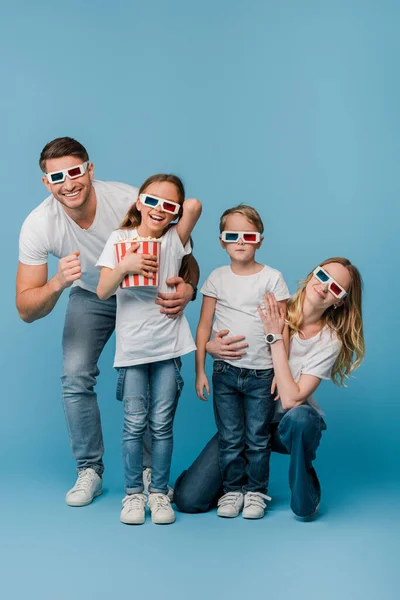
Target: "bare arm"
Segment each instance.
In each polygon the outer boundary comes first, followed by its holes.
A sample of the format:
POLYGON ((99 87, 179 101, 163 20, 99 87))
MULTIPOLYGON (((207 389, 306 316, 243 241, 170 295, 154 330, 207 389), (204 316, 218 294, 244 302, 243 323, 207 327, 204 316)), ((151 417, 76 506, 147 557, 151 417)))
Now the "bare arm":
POLYGON ((202 210, 202 206, 200 201, 196 199, 192 198, 190 199, 186 199, 183 204, 183 211, 182 216, 176 225, 176 229, 180 239, 183 245, 185 245, 189 239, 192 231, 201 214, 202 210))
POLYGON ((196 344, 197 348, 196 353, 196 392, 199 398, 203 400, 207 400, 204 394, 204 387, 206 390, 207 394, 210 394, 210 389, 208 379, 205 372, 206 349, 206 345, 210 338, 215 311, 216 299, 208 296, 204 296, 202 306, 201 313, 196 335, 196 344))
POLYGON ((46 316, 51 312, 62 293, 64 289, 71 286, 73 282, 81 277, 81 269, 79 257, 79 250, 59 260, 57 274, 48 281, 48 269, 47 264, 39 265, 26 265, 20 262, 18 268, 16 282, 16 304, 19 315, 26 322, 30 323, 46 316))

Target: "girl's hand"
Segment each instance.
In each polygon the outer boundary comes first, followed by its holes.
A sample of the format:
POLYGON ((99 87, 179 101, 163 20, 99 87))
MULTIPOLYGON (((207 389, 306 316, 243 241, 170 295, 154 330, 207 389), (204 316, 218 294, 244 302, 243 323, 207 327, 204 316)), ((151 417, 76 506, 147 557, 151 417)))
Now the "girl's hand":
POLYGON ((158 266, 157 257, 153 255, 136 253, 139 246, 139 244, 135 243, 131 247, 127 249, 126 253, 120 264, 120 268, 122 269, 124 275, 129 274, 140 274, 149 278, 153 278, 152 274, 158 271, 158 266))
POLYGON ((265 334, 271 333, 276 334, 282 334, 284 328, 285 322, 285 314, 283 310, 279 307, 274 294, 269 293, 264 296, 264 299, 266 314, 262 311, 261 307, 258 307, 258 312, 262 320, 265 334))
POLYGON ((196 393, 199 398, 204 401, 208 401, 208 399, 205 395, 204 392, 204 387, 208 395, 210 395, 210 388, 208 379, 205 373, 201 373, 203 374, 196 375, 196 393))

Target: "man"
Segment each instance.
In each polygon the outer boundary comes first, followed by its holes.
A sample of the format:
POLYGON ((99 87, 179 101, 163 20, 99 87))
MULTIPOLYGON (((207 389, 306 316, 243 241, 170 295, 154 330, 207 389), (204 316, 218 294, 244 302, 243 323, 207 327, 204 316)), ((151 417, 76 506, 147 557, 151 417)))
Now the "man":
MULTIPOLYGON (((111 232, 117 228, 128 210, 137 198, 138 189, 127 184, 94 181, 94 168, 84 147, 77 141, 67 136, 50 141, 42 151, 39 164, 43 172, 42 180, 51 195, 29 214, 22 227, 20 237, 19 262, 16 285, 16 303, 19 314, 24 321, 31 322, 44 317, 51 312, 64 290, 72 286, 66 313, 63 337, 63 372, 62 379, 63 401, 73 455, 77 462, 78 480, 66 496, 67 505, 82 506, 91 503, 94 497, 102 494, 103 452, 103 441, 99 409, 94 389, 99 372, 97 364, 102 350, 114 330, 116 305, 115 296, 106 301, 99 300, 96 291, 99 274, 94 266, 111 232), (55 276, 48 280, 48 253, 60 258, 55 276)), ((186 268, 182 264, 182 270, 189 273, 189 284, 179 276, 168 280, 168 285, 177 287, 172 294, 160 294, 157 300, 161 311, 175 319, 183 310, 189 300, 194 298, 199 275, 197 262, 192 256, 186 268)))

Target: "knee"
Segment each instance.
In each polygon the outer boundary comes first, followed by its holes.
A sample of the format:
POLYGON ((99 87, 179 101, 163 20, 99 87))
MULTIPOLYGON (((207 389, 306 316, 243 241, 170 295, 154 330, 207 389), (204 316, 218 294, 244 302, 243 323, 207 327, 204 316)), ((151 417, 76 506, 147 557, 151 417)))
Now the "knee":
POLYGON ((174 487, 174 502, 177 508, 180 512, 193 514, 206 511, 198 505, 198 490, 189 486, 185 480, 186 470, 178 478, 174 487))
POLYGON ((293 437, 299 437, 309 442, 315 439, 320 439, 323 421, 321 417, 314 408, 308 405, 302 405, 290 409, 283 417, 279 427, 282 433, 289 433, 293 437))
POLYGON ((94 387, 96 384, 96 378, 99 373, 96 365, 89 367, 83 357, 76 353, 73 357, 68 357, 64 359, 63 372, 61 379, 64 392, 75 393, 84 393, 88 391, 92 392, 94 387))
POLYGON ((159 440, 164 440, 169 439, 173 437, 173 425, 172 421, 170 422, 158 422, 150 420, 149 423, 149 427, 151 434, 152 439, 159 440))

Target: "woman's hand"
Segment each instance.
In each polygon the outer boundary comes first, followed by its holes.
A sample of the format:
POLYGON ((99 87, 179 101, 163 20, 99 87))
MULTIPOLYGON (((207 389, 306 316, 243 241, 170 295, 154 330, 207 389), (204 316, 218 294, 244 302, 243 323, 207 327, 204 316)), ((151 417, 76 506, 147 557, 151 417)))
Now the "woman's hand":
POLYGON ((125 255, 120 263, 120 268, 124 274, 138 274, 143 275, 151 279, 155 276, 152 274, 158 272, 158 264, 157 257, 153 255, 136 253, 140 245, 136 243, 129 248, 128 248, 125 255))
POLYGON ((269 293, 264 296, 264 301, 266 313, 262 311, 261 307, 258 307, 258 312, 262 320, 265 334, 282 334, 285 324, 285 314, 284 310, 280 308, 274 295, 269 293))
POLYGON ((210 388, 208 379, 205 373, 200 373, 202 374, 196 375, 196 393, 199 398, 204 401, 208 401, 208 398, 205 396, 204 391, 204 387, 208 395, 210 395, 210 388))

